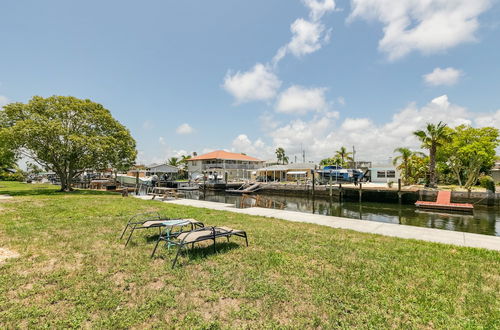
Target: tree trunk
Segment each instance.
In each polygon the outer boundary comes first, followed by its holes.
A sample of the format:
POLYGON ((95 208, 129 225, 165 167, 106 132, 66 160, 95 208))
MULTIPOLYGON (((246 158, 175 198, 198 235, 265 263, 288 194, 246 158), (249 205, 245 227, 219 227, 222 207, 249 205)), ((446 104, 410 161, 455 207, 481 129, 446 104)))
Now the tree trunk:
POLYGON ((406 160, 404 163, 405 172, 404 179, 404 184, 405 186, 408 185, 410 174, 410 169, 409 162, 406 160))
POLYGON ((433 143, 429 151, 429 159, 430 157, 429 164, 429 176, 430 176, 429 180, 429 184, 431 188, 436 188, 436 171, 435 173, 436 162, 435 158, 436 154, 436 147, 433 143))
POLYGON ((61 187, 60 191, 63 192, 67 191, 67 179, 65 173, 60 172, 58 173, 57 173, 59 177, 61 183, 61 187))
POLYGON ((61 183, 61 187, 60 191, 63 192, 73 191, 72 190, 71 183, 72 179, 69 173, 65 173, 59 172, 61 173, 57 173, 60 179, 61 183))

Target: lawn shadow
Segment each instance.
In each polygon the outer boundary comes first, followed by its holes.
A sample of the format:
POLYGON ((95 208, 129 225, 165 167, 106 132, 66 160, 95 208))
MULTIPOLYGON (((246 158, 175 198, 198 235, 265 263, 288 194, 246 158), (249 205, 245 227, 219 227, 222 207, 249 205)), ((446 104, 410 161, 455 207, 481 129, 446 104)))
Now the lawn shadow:
POLYGON ((107 191, 102 191, 81 189, 77 189, 73 191, 69 192, 62 192, 56 187, 37 187, 33 189, 20 190, 14 189, 10 189, 7 187, 0 187, 0 195, 21 196, 44 196, 42 195, 51 196, 76 195, 80 196, 89 195, 118 195, 119 193, 107 191))
MULTIPOLYGON (((177 262, 177 266, 183 265, 190 261, 197 261, 208 257, 215 254, 221 253, 225 253, 234 249, 242 247, 239 243, 231 242, 217 242, 214 249, 213 243, 207 245, 199 246, 195 245, 194 249, 190 247, 183 250, 179 256, 179 260, 177 262)), ((157 253, 154 258, 162 259, 168 262, 172 262, 173 261, 178 250, 178 247, 174 246, 169 249, 163 244, 158 249, 157 253)))

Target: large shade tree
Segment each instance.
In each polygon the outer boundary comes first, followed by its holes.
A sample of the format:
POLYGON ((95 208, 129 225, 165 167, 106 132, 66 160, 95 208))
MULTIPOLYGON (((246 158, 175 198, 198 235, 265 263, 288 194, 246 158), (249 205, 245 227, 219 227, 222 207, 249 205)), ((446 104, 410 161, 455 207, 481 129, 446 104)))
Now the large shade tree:
POLYGON ((2 122, 0 126, 9 140, 22 155, 29 158, 43 167, 56 173, 60 178, 62 191, 70 191, 72 180, 86 170, 112 168, 116 170, 124 170, 133 165, 136 155, 136 144, 129 131, 113 117, 110 112, 101 105, 86 99, 84 100, 69 96, 53 96, 46 98, 35 96, 27 103, 12 103, 4 106, 0 118, 2 122))
POLYGON ((486 172, 494 165, 496 154, 496 149, 499 144, 499 130, 493 127, 488 127, 476 128, 465 125, 461 125, 452 130, 453 138, 451 142, 446 144, 440 148, 438 155, 438 161, 440 160, 442 165, 451 171, 459 185, 469 189, 476 184, 481 172, 486 172))
POLYGON ((451 141, 451 132, 445 123, 440 122, 437 124, 428 123, 424 130, 419 130, 414 132, 414 135, 418 137, 422 144, 422 148, 429 149, 429 187, 435 188, 437 183, 436 176, 436 154, 439 147, 446 143, 451 141))

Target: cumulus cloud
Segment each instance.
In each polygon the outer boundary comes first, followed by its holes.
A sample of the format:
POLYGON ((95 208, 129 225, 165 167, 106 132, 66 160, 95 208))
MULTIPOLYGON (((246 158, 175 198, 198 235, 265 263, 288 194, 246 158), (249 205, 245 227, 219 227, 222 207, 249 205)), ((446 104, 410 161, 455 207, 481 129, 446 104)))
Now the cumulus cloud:
MULTIPOLYGON (((300 155, 301 147, 305 149, 307 159, 318 161, 324 158, 332 156, 336 150, 342 146, 350 148, 356 146, 358 160, 368 160, 376 162, 386 162, 393 156, 393 150, 401 146, 419 149, 421 144, 412 132, 425 127, 428 122, 436 123, 442 121, 453 127, 463 124, 479 126, 492 126, 500 128, 500 110, 493 113, 478 114, 470 112, 465 108, 451 102, 446 94, 433 99, 423 106, 419 107, 413 103, 396 112, 388 122, 378 124, 367 118, 346 118, 340 121, 338 112, 329 112, 316 116, 310 120, 295 119, 285 123, 280 123, 266 132, 267 143, 266 148, 255 148, 256 156, 260 157, 259 150, 273 150, 278 146, 283 147, 288 155, 300 155)), ((242 144, 238 146, 253 146, 254 142, 246 137, 240 139, 242 144)))
POLYGON ((297 19, 291 24, 290 29, 292 33, 292 37, 289 43, 280 48, 273 59, 273 64, 275 65, 289 53, 290 53, 297 57, 301 57, 314 52, 318 50, 329 41, 331 30, 326 29, 325 25, 321 23, 322 16, 331 11, 335 10, 335 2, 332 0, 317 1, 319 0, 303 0, 304 5, 310 10, 309 15, 309 19, 299 18, 297 19))
POLYGON ((224 79, 223 88, 231 94, 233 95, 237 103, 242 103, 252 101, 262 101, 269 100, 275 97, 277 91, 281 85, 281 82, 276 75, 269 67, 258 62, 252 69, 246 72, 241 72, 239 71, 234 74, 228 73, 224 79))
POLYGON ((176 129, 176 131, 179 134, 191 134, 193 132, 193 128, 188 124, 186 123, 182 124, 176 129))
POLYGON ((481 114, 475 117, 475 122, 477 126, 490 126, 495 127, 500 129, 500 109, 496 111, 496 112, 488 114, 481 114))
POLYGON ((268 159, 273 153, 272 148, 264 143, 262 139, 258 139, 252 142, 246 134, 239 134, 232 142, 232 147, 230 151, 238 153, 244 153, 251 156, 263 159, 268 159))
POLYGON ((309 8, 310 12, 309 16, 310 16, 311 20, 316 21, 320 19, 325 14, 331 11, 335 10, 336 5, 334 0, 326 0, 322 1, 314 0, 303 0, 304 5, 309 8))
POLYGON ((163 145, 167 145, 166 144, 165 138, 160 136, 158 141, 159 143, 159 144, 163 145))
POLYGON ((448 85, 448 86, 456 84, 462 75, 462 71, 451 67, 449 67, 444 69, 436 68, 430 73, 423 75, 423 78, 426 84, 433 86, 448 85))
POLYGON ((276 110, 281 113, 302 115, 312 111, 319 111, 327 109, 327 103, 325 99, 325 94, 326 88, 307 88, 295 85, 289 88, 279 95, 276 106, 276 110))
POLYGON ((349 132, 350 131, 363 130, 369 128, 373 126, 373 124, 369 119, 365 118, 353 119, 355 118, 349 118, 345 119, 341 126, 341 129, 349 132))
POLYGON ((475 34, 479 27, 478 17, 491 6, 493 0, 428 0, 424 1, 406 0, 351 0, 352 11, 348 19, 349 22, 356 19, 373 20, 381 22, 384 26, 383 30, 384 36, 379 42, 379 49, 387 54, 390 60, 396 60, 415 50, 425 54, 440 52, 466 42, 471 42, 476 40, 475 34))

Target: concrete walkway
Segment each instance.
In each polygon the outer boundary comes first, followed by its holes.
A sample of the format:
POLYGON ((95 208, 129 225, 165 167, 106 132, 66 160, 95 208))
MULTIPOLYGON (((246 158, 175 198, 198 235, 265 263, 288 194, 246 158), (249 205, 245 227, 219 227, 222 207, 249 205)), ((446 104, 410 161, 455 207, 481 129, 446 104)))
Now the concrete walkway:
MULTIPOLYGON (((327 226, 334 228, 348 229, 360 232, 371 233, 408 239, 412 239, 471 247, 500 251, 500 237, 453 231, 395 224, 322 215, 290 211, 262 208, 257 207, 241 209, 234 206, 236 205, 196 200, 180 199, 165 201, 166 203, 225 211, 251 215, 269 217, 296 222, 310 223, 327 226)), ((145 200, 150 200, 151 196, 135 196, 145 200)))

